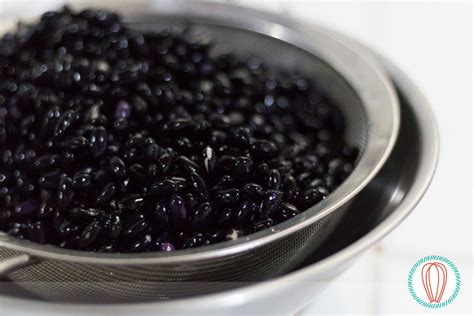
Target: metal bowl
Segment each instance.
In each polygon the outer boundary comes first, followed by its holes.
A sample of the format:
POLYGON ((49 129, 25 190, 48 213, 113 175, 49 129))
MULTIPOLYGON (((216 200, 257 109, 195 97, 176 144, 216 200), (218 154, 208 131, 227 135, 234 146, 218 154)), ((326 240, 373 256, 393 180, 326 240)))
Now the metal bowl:
POLYGON ((242 8, 196 3, 183 5, 178 4, 160 7, 156 13, 126 13, 128 22, 132 28, 155 30, 165 25, 185 22, 212 35, 218 44, 216 50, 230 50, 238 54, 262 56, 267 64, 298 69, 314 79, 321 90, 339 106, 347 122, 346 141, 363 149, 355 169, 345 182, 324 200, 296 217, 264 231, 236 240, 198 248, 167 253, 127 254, 105 254, 68 250, 46 245, 41 245, 0 234, 0 272, 40 296, 53 300, 83 302, 114 302, 160 300, 206 293, 245 285, 249 282, 262 281, 282 274, 294 268, 320 246, 336 225, 353 199, 373 178, 385 163, 396 141, 399 125, 399 110, 397 97, 394 88, 377 61, 364 52, 351 46, 318 28, 307 29, 304 25, 242 8))
MULTIPOLYGON (((246 313, 277 314, 291 315, 310 303, 318 300, 318 295, 332 279, 347 269, 365 251, 379 241, 403 221, 412 211, 427 189, 434 173, 438 156, 439 138, 434 116, 427 101, 412 82, 398 69, 387 61, 383 62, 395 83, 401 103, 402 121, 399 138, 392 154, 384 167, 369 185, 357 196, 346 215, 325 244, 319 250, 312 254, 300 268, 281 277, 235 290, 193 298, 154 303, 108 305, 62 304, 46 302, 30 296, 27 292, 7 283, 0 287, 0 299, 5 313, 21 312, 30 313, 66 313, 74 309, 76 315, 106 314, 127 315, 133 313, 144 315, 156 315, 156 313, 193 314, 205 313, 210 314, 242 315, 246 313), (412 159, 400 159, 410 154, 412 159)), ((346 42, 359 45, 347 38, 343 38, 346 42)))

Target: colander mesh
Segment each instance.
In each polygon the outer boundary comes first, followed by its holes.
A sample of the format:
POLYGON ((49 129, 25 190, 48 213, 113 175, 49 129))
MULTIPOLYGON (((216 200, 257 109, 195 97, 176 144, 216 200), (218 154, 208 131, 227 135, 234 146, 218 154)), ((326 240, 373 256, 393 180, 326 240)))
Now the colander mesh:
MULTIPOLYGON (((8 278, 41 297, 49 300, 76 302, 135 302, 155 300, 164 300, 214 292, 243 286, 271 278, 290 270, 305 259, 308 255, 319 247, 343 215, 348 204, 315 223, 271 243, 233 255, 183 264, 164 264, 133 266, 101 265, 82 264, 50 259, 39 261, 32 265, 21 268, 9 274, 8 278)), ((338 105, 346 120, 346 140, 351 144, 363 149, 367 138, 367 124, 363 108, 355 93, 338 73, 319 58, 286 43, 261 35, 228 27, 205 25, 197 25, 196 29, 210 34, 216 41, 216 52, 229 51, 244 56, 255 55, 263 58, 266 64, 291 69, 295 68, 313 79, 322 91, 338 105)), ((173 23, 165 18, 160 18, 160 23, 149 21, 140 24, 134 23, 132 27, 140 29, 159 29, 164 24, 173 23)), ((0 246, 0 260, 20 254, 0 246)))

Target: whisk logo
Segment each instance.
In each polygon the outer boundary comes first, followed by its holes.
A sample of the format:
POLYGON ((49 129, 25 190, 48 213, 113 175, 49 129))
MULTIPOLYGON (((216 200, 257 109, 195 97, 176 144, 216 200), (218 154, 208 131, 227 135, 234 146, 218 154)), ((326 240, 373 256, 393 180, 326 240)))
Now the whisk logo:
POLYGON ((408 288, 411 295, 417 303, 428 308, 441 308, 447 306, 455 299, 459 292, 461 284, 461 279, 460 274, 457 268, 451 261, 444 257, 440 256, 426 256, 417 261, 410 271, 408 277, 408 288))

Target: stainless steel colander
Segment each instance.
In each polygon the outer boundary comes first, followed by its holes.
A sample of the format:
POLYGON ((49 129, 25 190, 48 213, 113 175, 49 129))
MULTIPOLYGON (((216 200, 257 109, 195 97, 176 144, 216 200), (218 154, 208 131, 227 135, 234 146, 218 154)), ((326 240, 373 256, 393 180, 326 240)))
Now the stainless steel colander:
POLYGON ((156 13, 139 13, 123 12, 131 28, 156 31, 166 25, 187 23, 196 31, 210 34, 216 41, 215 53, 226 51, 245 56, 254 55, 261 57, 267 64, 283 68, 294 68, 311 77, 323 92, 339 106, 347 122, 346 141, 362 149, 356 168, 344 183, 320 203, 290 220, 252 235, 213 245, 167 253, 125 254, 103 254, 61 249, 53 246, 41 245, 0 234, 0 274, 43 298, 60 301, 89 302, 120 302, 162 300, 214 292, 268 279, 289 271, 321 245, 343 214, 351 200, 375 175, 385 162, 396 140, 399 124, 398 100, 392 85, 376 62, 369 56, 343 44, 326 33, 304 27, 292 21, 269 20, 250 10, 228 6, 198 3, 162 5, 156 13))

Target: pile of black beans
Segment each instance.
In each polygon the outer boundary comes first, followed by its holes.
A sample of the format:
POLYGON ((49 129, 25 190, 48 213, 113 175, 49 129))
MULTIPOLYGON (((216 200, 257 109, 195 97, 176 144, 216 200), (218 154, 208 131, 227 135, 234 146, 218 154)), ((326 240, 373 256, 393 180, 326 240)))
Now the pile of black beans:
POLYGON ((128 28, 115 13, 97 10, 74 11, 64 8, 59 11, 46 13, 33 25, 19 24, 15 32, 4 34, 0 41, 0 230, 15 237, 71 249, 105 252, 132 252, 169 251, 220 242, 256 232, 287 220, 322 200, 352 172, 358 151, 343 141, 344 121, 342 115, 309 81, 296 72, 268 69, 258 57, 238 58, 232 54, 212 55, 213 40, 184 27, 164 29, 158 32, 139 32, 128 28))

